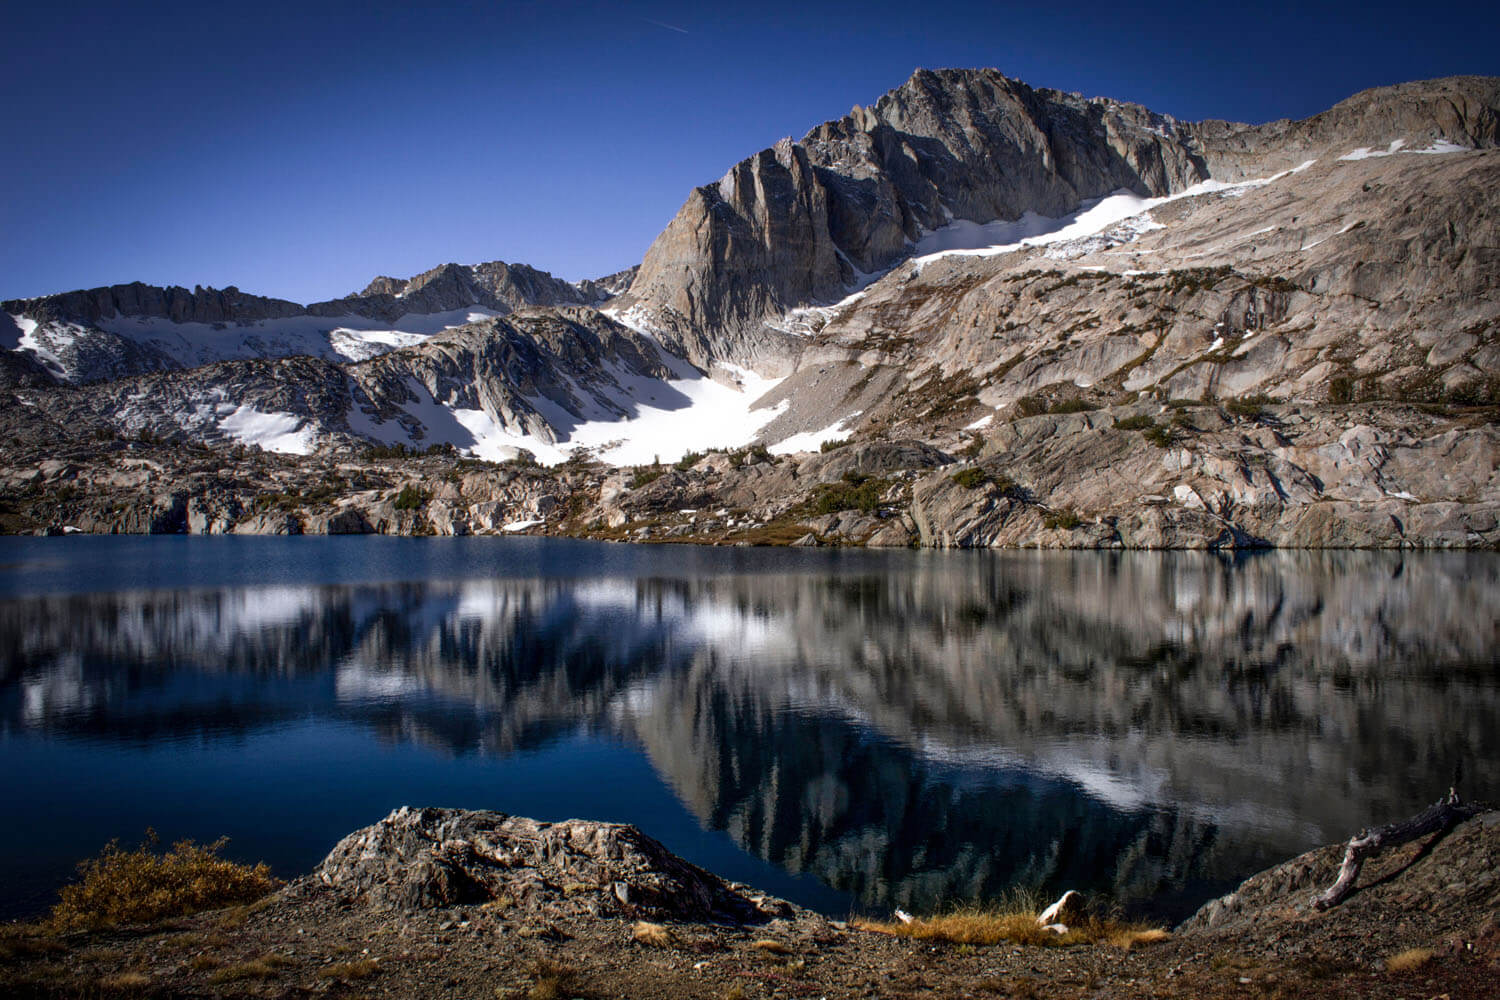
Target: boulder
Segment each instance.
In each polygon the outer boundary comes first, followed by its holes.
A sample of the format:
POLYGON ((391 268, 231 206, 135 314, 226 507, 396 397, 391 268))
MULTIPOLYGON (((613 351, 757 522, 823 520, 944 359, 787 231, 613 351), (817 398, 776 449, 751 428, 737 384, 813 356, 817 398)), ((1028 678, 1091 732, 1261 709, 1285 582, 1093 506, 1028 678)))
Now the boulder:
POLYGON ((670 853, 659 843, 630 825, 574 820, 550 823, 493 812, 401 807, 383 819, 342 839, 313 873, 310 882, 356 903, 376 908, 408 909, 484 902, 503 897, 520 904, 577 906, 599 914, 619 914, 637 919, 755 923, 789 911, 784 901, 755 897, 670 853))
POLYGON ((1044 927, 1061 924, 1066 925, 1076 923, 1084 914, 1084 896, 1075 890, 1068 890, 1056 901, 1044 910, 1037 918, 1038 925, 1044 927))

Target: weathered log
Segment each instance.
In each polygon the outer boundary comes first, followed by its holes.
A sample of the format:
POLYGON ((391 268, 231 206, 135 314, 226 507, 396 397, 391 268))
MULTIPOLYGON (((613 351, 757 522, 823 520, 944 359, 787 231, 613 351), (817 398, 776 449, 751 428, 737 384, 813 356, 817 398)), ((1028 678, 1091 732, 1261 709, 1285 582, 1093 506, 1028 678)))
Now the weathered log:
POLYGON ((1477 814, 1483 807, 1461 803, 1456 790, 1451 789, 1446 797, 1405 822, 1389 824, 1373 831, 1362 830, 1349 841, 1337 880, 1325 891, 1314 897, 1313 905, 1316 910, 1326 910, 1341 903, 1352 893, 1364 862, 1385 849, 1396 847, 1428 834, 1445 830, 1455 823, 1477 814))

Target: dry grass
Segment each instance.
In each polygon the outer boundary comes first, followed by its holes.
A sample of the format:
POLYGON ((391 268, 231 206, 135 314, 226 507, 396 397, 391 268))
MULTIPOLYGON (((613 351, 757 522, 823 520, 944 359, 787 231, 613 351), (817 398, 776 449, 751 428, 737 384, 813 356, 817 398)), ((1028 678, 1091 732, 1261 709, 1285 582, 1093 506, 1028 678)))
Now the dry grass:
POLYGON ((150 977, 140 972, 126 971, 102 978, 99 982, 100 990, 105 993, 118 992, 132 992, 140 990, 150 985, 150 977))
POLYGON ((247 980, 263 980, 275 978, 280 969, 292 964, 291 960, 275 954, 268 954, 260 958, 222 968, 210 976, 209 982, 216 985, 247 980))
POLYGON ((1171 934, 1163 928, 1149 928, 1145 929, 1123 928, 1107 937, 1106 943, 1127 951, 1135 947, 1159 943, 1170 939, 1171 934))
POLYGON ((61 943, 42 935, 42 929, 29 925, 11 925, 0 929, 0 962, 37 957, 48 954, 53 954, 67 950, 61 943))
POLYGON ((189 960, 187 965, 190 970, 200 972, 211 971, 224 966, 223 960, 214 955, 200 954, 189 960))
POLYGON ((173 845, 166 853, 157 853, 155 834, 148 831, 148 840, 133 851, 124 851, 113 841, 96 857, 78 865, 79 881, 62 888, 60 902, 51 910, 50 925, 57 931, 85 930, 125 923, 145 923, 258 899, 272 892, 280 885, 263 863, 252 867, 234 863, 218 856, 226 840, 203 846, 186 839, 173 845))
POLYGON ((794 950, 784 943, 773 939, 763 939, 753 942, 752 947, 767 954, 785 956, 793 954, 794 950))
POLYGON ((578 976, 574 969, 561 963, 541 958, 534 967, 533 974, 537 978, 526 994, 527 1000, 562 1000, 579 995, 578 976))
POLYGON ((676 938, 668 928, 660 924, 643 921, 638 921, 632 927, 632 940, 649 946, 665 948, 673 946, 676 942, 676 938))
POLYGON ((1065 935, 1045 929, 1037 923, 1037 911, 1028 907, 1001 909, 966 909, 912 920, 911 923, 855 920, 854 926, 866 931, 927 941, 938 941, 960 945, 988 946, 1006 943, 1034 946, 1066 946, 1082 944, 1105 943, 1125 949, 1166 940, 1170 936, 1164 930, 1089 916, 1070 924, 1065 935))
POLYGON ((371 977, 379 971, 379 962, 373 959, 362 959, 352 961, 332 964, 321 969, 318 974, 322 979, 354 981, 371 977))
POLYGON ((1384 961, 1385 969, 1390 972, 1404 972, 1419 969, 1428 963, 1435 956, 1433 950, 1425 948, 1412 948, 1391 956, 1384 961))

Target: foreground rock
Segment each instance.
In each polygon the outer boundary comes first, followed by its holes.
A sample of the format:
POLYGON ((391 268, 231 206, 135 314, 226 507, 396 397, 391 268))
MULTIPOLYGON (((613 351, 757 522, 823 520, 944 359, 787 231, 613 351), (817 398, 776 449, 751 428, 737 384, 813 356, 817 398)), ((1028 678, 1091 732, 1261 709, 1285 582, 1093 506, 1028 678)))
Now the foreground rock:
POLYGON ((505 900, 514 905, 546 908, 555 916, 648 918, 662 920, 750 924, 793 913, 791 905, 728 883, 680 859, 632 826, 575 820, 549 823, 491 812, 402 807, 383 820, 341 840, 312 877, 351 902, 377 907, 404 908, 485 904, 505 900))
POLYGON ((137 996, 298 996, 314 993, 425 997, 692 997, 1041 996, 1067 998, 1210 997, 1491 997, 1500 986, 1500 812, 1492 811, 1372 862, 1353 897, 1327 913, 1311 909, 1311 895, 1334 875, 1342 848, 1331 844, 1255 877, 1183 924, 1168 942, 1126 950, 1106 944, 1069 947, 958 946, 869 933, 729 884, 680 860, 629 826, 578 821, 550 824, 495 813, 401 808, 380 822, 344 839, 316 871, 260 903, 152 927, 44 939, 12 933, 0 941, 0 987, 8 997, 74 996, 128 991, 137 996))

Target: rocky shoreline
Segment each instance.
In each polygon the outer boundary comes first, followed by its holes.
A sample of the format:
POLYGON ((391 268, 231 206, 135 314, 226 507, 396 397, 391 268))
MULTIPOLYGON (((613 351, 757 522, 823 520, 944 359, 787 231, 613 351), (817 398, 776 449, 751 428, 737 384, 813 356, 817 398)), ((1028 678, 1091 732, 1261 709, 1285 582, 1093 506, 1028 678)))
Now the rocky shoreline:
POLYGON ((1491 483, 1500 468, 1500 437, 1491 408, 1231 404, 1145 404, 1023 417, 981 432, 959 430, 933 443, 915 440, 855 442, 813 453, 779 456, 757 447, 690 455, 678 463, 619 468, 583 459, 548 468, 525 460, 486 463, 441 448, 420 454, 349 449, 304 456, 101 434, 82 441, 65 425, 31 421, 0 465, 0 530, 15 534, 338 534, 461 535, 523 533, 625 541, 718 544, 1124 549, 1362 548, 1493 548, 1500 544, 1500 506, 1491 483))
POLYGON ((1313 892, 1333 881, 1343 845, 1311 851, 1248 880, 1234 894, 1209 904, 1160 942, 1061 946, 976 945, 899 937, 811 912, 695 868, 632 827, 575 820, 552 824, 494 813, 404 808, 342 840, 316 870, 257 903, 148 926, 43 937, 9 928, 0 948, 0 986, 15 997, 106 995, 173 997, 241 996, 568 997, 1026 996, 1065 997, 1489 997, 1500 984, 1500 810, 1485 811, 1451 828, 1370 861, 1352 898, 1325 913, 1311 906, 1313 892))

